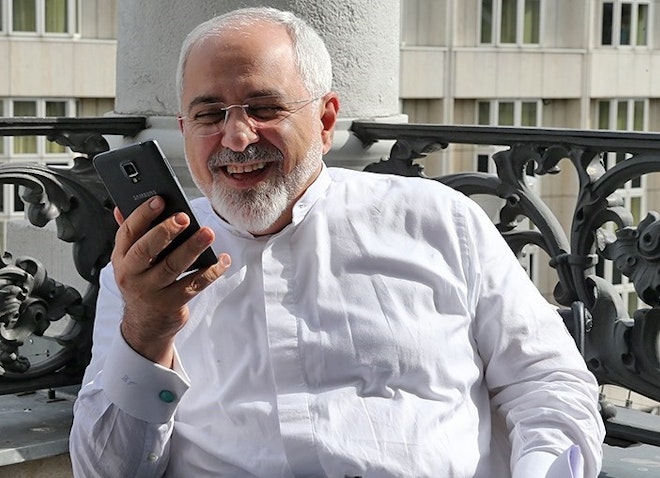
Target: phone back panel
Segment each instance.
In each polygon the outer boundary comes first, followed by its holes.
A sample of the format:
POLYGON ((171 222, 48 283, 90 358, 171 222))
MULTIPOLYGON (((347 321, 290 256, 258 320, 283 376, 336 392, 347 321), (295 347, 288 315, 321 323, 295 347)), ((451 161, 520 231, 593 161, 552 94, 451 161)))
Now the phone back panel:
MULTIPOLYGON (((184 212, 190 217, 191 225, 177 237, 170 246, 163 251, 159 258, 168 253, 192 235, 199 229, 199 225, 184 194, 183 190, 173 170, 156 142, 151 140, 98 154, 94 159, 94 165, 111 198, 122 214, 126 218, 143 202, 156 195, 162 196, 165 201, 165 211, 154 221, 154 225, 178 212, 184 212)), ((197 268, 217 262, 217 258, 213 250, 207 249, 192 267, 197 268)))

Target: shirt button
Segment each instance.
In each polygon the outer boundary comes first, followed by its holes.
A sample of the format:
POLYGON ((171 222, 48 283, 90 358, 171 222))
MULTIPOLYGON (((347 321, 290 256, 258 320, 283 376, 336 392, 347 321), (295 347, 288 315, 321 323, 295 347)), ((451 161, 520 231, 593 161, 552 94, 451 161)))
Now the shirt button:
POLYGON ((147 461, 150 462, 154 462, 158 459, 158 455, 155 453, 149 453, 147 456, 147 461))
POLYGON ((173 392, 172 392, 168 390, 162 390, 159 394, 159 399, 166 403, 172 403, 175 399, 176 398, 173 392))

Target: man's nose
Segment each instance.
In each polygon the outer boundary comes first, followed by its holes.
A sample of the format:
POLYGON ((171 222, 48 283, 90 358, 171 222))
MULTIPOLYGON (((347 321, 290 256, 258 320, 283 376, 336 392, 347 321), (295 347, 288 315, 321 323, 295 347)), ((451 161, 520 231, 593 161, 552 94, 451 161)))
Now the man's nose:
POLYGON ((222 132, 222 139, 221 144, 226 148, 239 152, 244 151, 247 146, 258 141, 259 137, 255 130, 255 126, 243 108, 238 106, 227 109, 222 132))

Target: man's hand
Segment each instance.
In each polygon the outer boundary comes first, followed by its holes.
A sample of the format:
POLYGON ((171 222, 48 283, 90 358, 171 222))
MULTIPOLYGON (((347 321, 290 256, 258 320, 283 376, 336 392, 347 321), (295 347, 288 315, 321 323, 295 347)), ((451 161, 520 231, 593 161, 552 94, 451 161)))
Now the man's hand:
POLYGON ((185 324, 189 318, 188 302, 223 274, 232 262, 227 254, 221 254, 217 264, 180 277, 202 252, 211 245, 215 237, 213 231, 207 227, 203 227, 185 242, 156 263, 152 262, 170 242, 190 224, 190 218, 184 213, 178 213, 150 229, 150 225, 164 210, 164 200, 157 196, 143 203, 125 220, 115 208, 114 217, 120 225, 111 258, 114 268, 115 278, 124 300, 125 306, 121 329, 124 338, 133 349, 148 359, 167 367, 171 367, 173 358, 173 343, 175 335, 185 324))

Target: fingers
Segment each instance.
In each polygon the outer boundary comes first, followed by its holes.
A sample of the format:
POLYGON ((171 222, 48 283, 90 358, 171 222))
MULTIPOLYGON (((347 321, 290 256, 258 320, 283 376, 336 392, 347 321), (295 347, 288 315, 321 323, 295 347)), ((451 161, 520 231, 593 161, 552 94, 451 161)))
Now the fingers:
POLYGON ((155 196, 137 207, 125 220, 117 208, 115 209, 114 216, 120 226, 115 239, 115 250, 119 255, 124 256, 128 253, 129 249, 148 231, 151 225, 159 216, 164 211, 165 203, 161 197, 155 196))
POLYGON ((194 272, 182 277, 172 285, 170 289, 181 295, 181 297, 188 301, 205 289, 212 283, 225 273, 229 268, 231 264, 231 257, 227 254, 221 254, 217 263, 211 266, 194 272))
MULTIPOLYGON (((112 259, 116 269, 120 269, 123 276, 143 276, 139 279, 165 287, 175 282, 215 240, 215 233, 209 227, 202 227, 186 240, 161 258, 161 254, 172 242, 180 234, 190 225, 190 219, 185 213, 177 213, 152 227, 152 224, 163 214, 165 203, 161 197, 155 196, 138 207, 125 220, 118 210, 114 211, 115 218, 120 225, 116 238, 112 259)), ((218 278, 230 264, 229 256, 223 253, 221 260, 227 262, 217 264, 205 273, 204 279, 199 279, 195 287, 202 291, 208 278, 208 283, 218 278)))
MULTIPOLYGON (((178 245, 160 260, 149 265, 155 273, 165 280, 173 281, 190 267, 200 254, 201 254, 215 241, 215 234, 209 227, 203 227, 184 242, 178 245)), ((160 254, 163 248, 168 246, 169 242, 164 243, 158 242, 155 247, 157 248, 156 254, 160 254)), ((178 220, 178 216, 173 219, 178 220)), ((186 219, 188 217, 183 215, 186 219)), ((170 237, 169 235, 164 237, 170 237)))
POLYGON ((115 207, 113 211, 113 215, 117 224, 121 225, 124 221, 124 218, 119 209, 120 208, 115 207))
MULTIPOLYGON (((164 203, 161 197, 155 197, 140 206, 122 222, 116 236, 113 257, 125 259, 129 269, 134 273, 144 272, 154 266, 159 255, 174 239, 190 225, 190 219, 185 213, 177 213, 152 227, 153 223, 158 221, 164 209, 164 203)), ((184 249, 177 248, 175 255, 169 254, 164 269, 172 281, 187 268, 203 250, 213 242, 214 236, 212 231, 207 228, 201 233, 196 233, 194 241, 187 241, 184 249)), ((121 214, 114 213, 116 218, 121 219, 121 214)))
POLYGON ((175 335, 188 320, 188 310, 187 303, 227 271, 231 264, 231 258, 226 254, 221 254, 216 264, 187 274, 183 274, 200 254, 214 242, 216 236, 211 228, 203 227, 161 258, 161 254, 173 240, 190 225, 190 219, 185 213, 177 213, 160 221, 165 207, 163 198, 155 197, 142 204, 125 219, 117 210, 114 214, 119 226, 111 259, 114 267, 115 278, 124 299, 124 315, 122 319, 122 332, 126 340, 133 349, 147 358, 167 366, 171 360, 172 342, 175 335))

